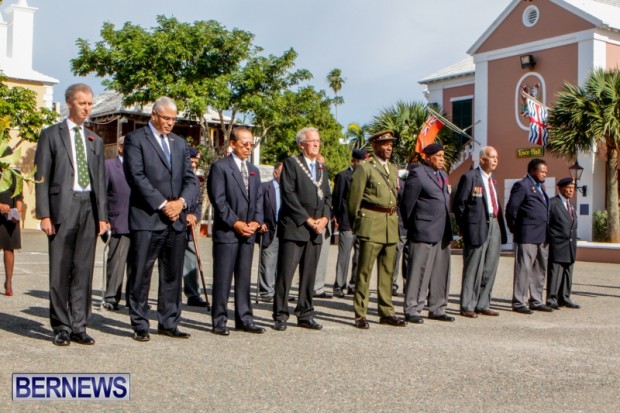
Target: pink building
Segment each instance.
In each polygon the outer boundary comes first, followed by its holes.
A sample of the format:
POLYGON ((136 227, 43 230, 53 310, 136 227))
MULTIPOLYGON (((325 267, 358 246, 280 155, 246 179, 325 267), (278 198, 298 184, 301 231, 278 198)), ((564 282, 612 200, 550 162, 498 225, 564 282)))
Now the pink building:
MULTIPOLYGON (((523 116, 521 91, 525 88, 540 101, 549 106, 553 104, 555 96, 565 82, 582 85, 594 68, 620 69, 620 0, 514 0, 509 5, 467 52, 469 56, 456 64, 434 73, 418 82, 426 86, 425 96, 430 103, 438 103, 457 125, 464 128, 473 124, 473 134, 476 141, 451 173, 451 181, 456 185, 461 174, 477 163, 480 146, 491 145, 499 151, 500 163, 496 174, 500 196, 506 203, 513 183, 524 176, 529 160, 520 149, 541 148, 528 141, 529 120, 523 116), (533 65, 522 64, 521 58, 527 56, 533 60, 533 65)), ((585 169, 578 186, 587 185, 587 195, 577 194, 577 204, 579 216, 579 237, 589 242, 592 238, 592 219, 594 211, 605 209, 606 172, 603 154, 595 147, 593 152, 579 155, 578 162, 585 169)), ((543 152, 542 157, 548 162, 549 174, 546 187, 550 197, 556 194, 555 182, 569 175, 568 167, 575 162, 551 157, 543 152)))

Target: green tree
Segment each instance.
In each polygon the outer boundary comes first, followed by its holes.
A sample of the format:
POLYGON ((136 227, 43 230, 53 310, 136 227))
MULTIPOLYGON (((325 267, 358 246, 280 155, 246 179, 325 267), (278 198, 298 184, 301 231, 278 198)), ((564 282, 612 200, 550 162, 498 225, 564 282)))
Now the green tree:
POLYGON ((335 94, 335 98, 333 102, 335 110, 335 118, 337 122, 338 117, 337 110, 339 105, 344 103, 344 100, 338 94, 342 88, 343 84, 345 83, 345 79, 342 77, 342 73, 340 69, 334 68, 327 74, 327 79, 329 86, 335 94))
POLYGON ((347 127, 345 134, 346 139, 347 138, 349 146, 353 149, 361 149, 367 146, 366 136, 366 131, 369 127, 367 125, 361 126, 357 123, 350 123, 347 127))
POLYGON ((78 56, 71 61, 73 73, 82 76, 94 73, 100 77, 106 77, 103 83, 106 88, 124 94, 124 104, 148 104, 165 95, 175 99, 181 113, 190 118, 200 120, 202 136, 209 136, 209 126, 203 115, 209 106, 219 113, 220 126, 225 138, 224 146, 217 146, 215 142, 208 141, 214 158, 224 155, 234 123, 240 116, 250 114, 268 100, 301 81, 311 77, 307 70, 293 70, 297 53, 291 48, 280 56, 261 56, 262 49, 253 44, 254 35, 246 31, 235 29, 229 30, 216 21, 198 21, 191 24, 180 22, 176 19, 158 15, 157 20, 158 25, 148 30, 128 22, 118 31, 112 23, 104 23, 101 33, 102 40, 91 47, 88 41, 79 38, 76 43, 79 49, 78 56), (230 117, 230 122, 225 122, 225 116, 230 117))
POLYGON ((0 118, 7 116, 8 119, 2 132, 5 139, 9 139, 8 130, 9 126, 16 129, 19 139, 13 149, 17 148, 23 141, 36 142, 41 131, 44 126, 52 124, 58 116, 56 112, 46 108, 40 108, 37 103, 37 94, 32 90, 21 87, 9 87, 6 83, 6 77, 0 73, 0 118))
POLYGON ((620 145, 620 70, 595 69, 582 87, 566 83, 557 95, 555 103, 551 108, 548 120, 550 133, 549 140, 546 150, 553 155, 564 158, 575 159, 579 152, 591 153, 593 147, 606 147, 606 154, 607 204, 609 233, 611 242, 620 243, 620 227, 618 201, 618 153, 620 145))
POLYGON ((347 145, 340 144, 341 133, 340 126, 336 121, 330 110, 331 101, 323 90, 318 91, 311 86, 300 87, 297 91, 288 90, 283 93, 275 103, 261 111, 257 111, 253 122, 259 131, 264 131, 261 146, 261 162, 271 164, 284 159, 289 156, 301 153, 295 141, 295 134, 304 127, 315 127, 319 129, 321 140, 321 154, 325 157, 326 163, 333 175, 337 172, 345 168, 350 157, 350 150, 347 145))

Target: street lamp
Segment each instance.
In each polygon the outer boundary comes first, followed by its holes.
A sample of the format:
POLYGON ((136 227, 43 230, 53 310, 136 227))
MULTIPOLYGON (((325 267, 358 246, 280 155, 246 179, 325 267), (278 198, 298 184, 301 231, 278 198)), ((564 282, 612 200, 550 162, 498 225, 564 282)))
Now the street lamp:
POLYGON ((571 177, 575 182, 575 188, 580 192, 581 192, 584 197, 587 196, 587 186, 585 185, 581 186, 577 186, 579 180, 580 180, 583 173, 584 168, 579 165, 578 161, 576 161, 575 164, 569 167, 569 172, 571 177))

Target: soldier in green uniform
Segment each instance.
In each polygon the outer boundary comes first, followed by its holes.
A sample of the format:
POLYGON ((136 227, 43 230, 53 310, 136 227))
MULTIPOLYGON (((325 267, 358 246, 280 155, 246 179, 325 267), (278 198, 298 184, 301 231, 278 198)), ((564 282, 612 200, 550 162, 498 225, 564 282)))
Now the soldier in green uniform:
POLYGON ((372 145, 374 154, 365 163, 358 166, 353 174, 348 200, 349 214, 353 232, 360 242, 357 279, 354 298, 355 328, 368 329, 369 325, 366 319, 369 300, 369 285, 374 264, 378 261, 378 310, 381 324, 404 327, 407 323, 404 319, 395 315, 392 300, 392 273, 394 268, 396 248, 399 238, 398 217, 397 212, 398 176, 396 166, 389 162, 393 149, 394 138, 392 131, 381 131, 371 136, 369 140, 372 145))

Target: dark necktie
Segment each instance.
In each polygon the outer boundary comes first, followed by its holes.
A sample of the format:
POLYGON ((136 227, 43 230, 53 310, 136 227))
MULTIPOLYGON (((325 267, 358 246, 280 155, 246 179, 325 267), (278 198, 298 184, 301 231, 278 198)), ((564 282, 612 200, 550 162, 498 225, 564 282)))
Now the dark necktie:
POLYGON ((171 164, 171 160, 170 151, 168 147, 168 143, 167 143, 165 135, 161 134, 160 136, 161 140, 162 149, 165 156, 167 162, 170 167, 171 164))
POLYGON ((89 184, 88 166, 87 164, 84 145, 82 137, 80 131, 80 127, 76 126, 73 128, 74 132, 76 159, 77 168, 78 176, 78 183, 81 188, 86 188, 89 184))
POLYGON ((574 220, 574 214, 573 209, 569 200, 567 200, 566 203, 568 212, 571 219, 572 220, 574 220))
POLYGON ((243 160, 241 162, 241 167, 240 169, 243 180, 245 186, 246 192, 248 191, 249 183, 248 175, 248 171, 246 166, 246 162, 247 161, 243 160))
POLYGON ((435 172, 438 183, 441 189, 442 187, 443 189, 443 179, 439 171, 437 171, 435 172))
POLYGON ((498 206, 495 191, 491 177, 489 177, 488 182, 489 189, 493 210, 493 215, 497 217, 498 215, 498 206))

